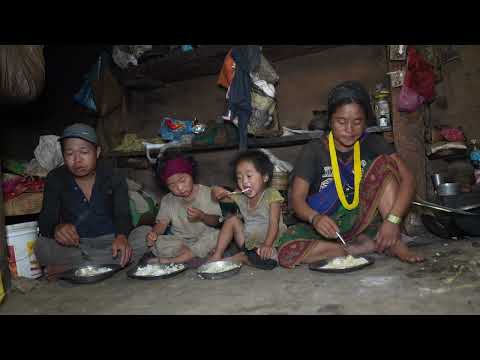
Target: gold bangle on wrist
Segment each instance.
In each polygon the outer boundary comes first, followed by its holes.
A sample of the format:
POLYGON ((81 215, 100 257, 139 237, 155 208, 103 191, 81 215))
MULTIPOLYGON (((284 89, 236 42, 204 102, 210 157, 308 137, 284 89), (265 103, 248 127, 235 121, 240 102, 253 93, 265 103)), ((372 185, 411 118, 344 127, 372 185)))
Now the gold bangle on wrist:
POLYGON ((389 214, 386 219, 388 221, 394 224, 400 224, 402 222, 402 218, 399 217, 395 215, 391 214, 389 214))
POLYGON ((316 216, 320 214, 317 213, 314 213, 313 215, 309 217, 309 224, 313 224, 313 221, 316 216))

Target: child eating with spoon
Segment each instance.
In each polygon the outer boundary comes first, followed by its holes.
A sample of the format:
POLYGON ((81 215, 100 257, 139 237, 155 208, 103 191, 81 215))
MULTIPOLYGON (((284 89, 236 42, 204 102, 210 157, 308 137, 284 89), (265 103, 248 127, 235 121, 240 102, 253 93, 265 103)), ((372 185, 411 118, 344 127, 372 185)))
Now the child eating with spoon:
POLYGON ((152 248, 153 254, 157 256, 160 263, 184 263, 196 258, 206 258, 215 248, 219 230, 213 227, 218 226, 221 213, 221 208, 217 202, 212 201, 210 187, 195 183, 195 163, 193 159, 176 153, 168 153, 157 161, 156 174, 160 181, 171 192, 163 197, 157 217, 156 223, 146 237, 148 246, 152 248), (171 224, 171 234, 167 235, 163 234, 171 224))
POLYGON ((273 164, 265 153, 257 150, 241 152, 234 161, 234 176, 238 189, 232 193, 221 187, 217 186, 212 187, 212 197, 218 201, 227 202, 235 202, 239 208, 243 221, 237 216, 232 216, 225 221, 220 232, 214 254, 210 257, 208 261, 217 261, 222 259, 225 250, 233 239, 241 249, 240 253, 230 258, 232 260, 237 260, 251 265, 261 269, 270 270, 277 266, 277 258, 276 243, 280 235, 286 230, 281 213, 281 204, 284 200, 278 191, 270 186, 273 175, 273 164))

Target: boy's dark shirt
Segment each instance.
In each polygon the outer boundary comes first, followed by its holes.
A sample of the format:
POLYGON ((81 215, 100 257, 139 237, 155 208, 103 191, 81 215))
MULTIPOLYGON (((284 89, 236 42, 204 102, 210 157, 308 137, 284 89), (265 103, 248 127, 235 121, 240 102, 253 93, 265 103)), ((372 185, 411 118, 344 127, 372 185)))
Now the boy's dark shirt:
POLYGON ((72 175, 65 166, 52 170, 48 175, 46 180, 42 210, 39 216, 39 223, 40 233, 44 236, 53 238, 55 226, 62 223, 69 223, 75 226, 80 237, 95 237, 112 233, 116 235, 123 234, 127 237, 132 227, 129 209, 128 187, 125 178, 116 173, 100 161, 97 164, 95 183, 93 187, 90 201, 88 201, 72 175))

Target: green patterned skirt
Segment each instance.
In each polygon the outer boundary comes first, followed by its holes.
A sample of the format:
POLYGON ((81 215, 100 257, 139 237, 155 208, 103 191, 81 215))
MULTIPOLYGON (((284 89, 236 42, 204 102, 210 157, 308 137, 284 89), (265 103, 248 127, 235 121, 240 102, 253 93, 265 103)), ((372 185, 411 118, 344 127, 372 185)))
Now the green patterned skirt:
MULTIPOLYGON (((360 185, 360 199, 359 206, 352 210, 347 210, 340 205, 336 212, 330 217, 335 221, 339 228, 343 238, 348 242, 354 240, 356 236, 363 234, 374 237, 382 220, 378 212, 378 205, 386 184, 393 178, 398 181, 399 178, 397 165, 389 156, 381 155, 374 160, 367 169, 360 185)), ((288 268, 292 268, 301 263, 303 259, 315 245, 317 241, 321 240, 326 241, 335 241, 337 240, 327 239, 315 231, 311 225, 304 223, 291 226, 282 235, 279 240, 279 251, 278 255, 280 265, 288 268)))

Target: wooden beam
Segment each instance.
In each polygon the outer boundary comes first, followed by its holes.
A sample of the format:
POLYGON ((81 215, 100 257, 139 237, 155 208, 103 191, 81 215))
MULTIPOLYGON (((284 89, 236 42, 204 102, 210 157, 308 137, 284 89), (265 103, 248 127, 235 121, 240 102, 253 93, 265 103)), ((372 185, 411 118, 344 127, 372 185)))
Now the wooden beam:
MULTIPOLYGON (((203 76, 217 75, 220 71, 227 53, 234 45, 224 45, 212 46, 208 45, 199 47, 190 52, 174 54, 168 56, 160 57, 146 56, 144 62, 138 66, 124 70, 119 73, 119 77, 122 84, 128 87, 145 88, 145 89, 159 87, 163 86, 163 83, 169 83, 179 81, 183 81, 203 76)), ((319 52, 341 45, 308 45, 304 46, 288 45, 265 45, 263 48, 263 53, 268 60, 273 63, 290 58, 319 52)))
MULTIPOLYGON (((248 148, 254 148, 263 147, 268 148, 290 146, 305 144, 311 140, 320 138, 320 134, 317 133, 313 134, 301 134, 286 136, 267 138, 248 138, 248 148)), ((184 145, 173 148, 172 149, 188 152, 205 152, 231 149, 238 148, 238 142, 233 142, 226 144, 202 145, 184 145)), ((113 158, 145 157, 145 151, 132 151, 128 152, 112 151, 105 156, 113 158)))
POLYGON ((276 45, 272 46, 263 46, 263 52, 264 56, 272 63, 278 62, 284 60, 295 57, 316 53, 330 49, 342 45, 308 45, 304 46, 286 45, 276 45))
MULTIPOLYGON (((425 199, 426 197, 426 159, 424 135, 425 130, 424 117, 424 112, 422 108, 417 111, 412 113, 402 113, 398 111, 398 99, 401 88, 392 88, 391 98, 392 100, 392 107, 391 112, 393 129, 394 141, 397 151, 413 173, 416 179, 417 191, 417 195, 425 199)), ((388 72, 399 70, 405 66, 404 62, 394 61, 387 61, 388 65, 388 72)))

